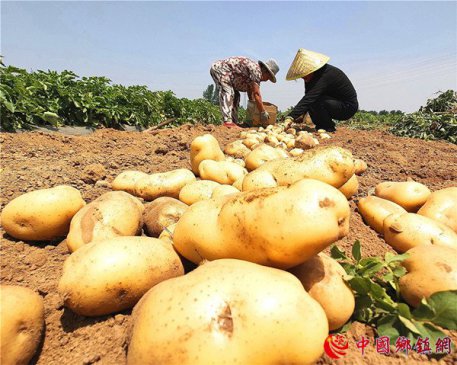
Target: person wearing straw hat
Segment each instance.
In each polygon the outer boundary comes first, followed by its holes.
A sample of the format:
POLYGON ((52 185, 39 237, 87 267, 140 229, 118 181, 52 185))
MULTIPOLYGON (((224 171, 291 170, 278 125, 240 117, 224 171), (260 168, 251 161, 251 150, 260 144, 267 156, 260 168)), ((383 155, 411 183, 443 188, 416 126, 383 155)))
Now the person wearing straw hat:
POLYGON ((286 76, 286 80, 296 80, 300 78, 304 79, 305 87, 305 95, 292 110, 286 118, 286 120, 293 121, 297 121, 308 112, 317 129, 324 129, 331 132, 335 131, 335 125, 332 119, 341 120, 346 120, 352 117, 358 109, 358 105, 357 94, 351 82, 344 72, 328 63, 329 57, 322 54, 304 49, 299 49, 296 56, 291 65, 286 76))
POLYGON ((219 90, 219 102, 224 125, 228 127, 238 127, 238 110, 240 99, 240 92, 247 92, 249 100, 254 102, 261 113, 261 118, 264 122, 269 119, 269 114, 264 108, 260 91, 260 82, 269 80, 274 83, 276 82, 276 73, 280 70, 275 60, 271 59, 265 62, 252 60, 246 57, 231 57, 226 59, 214 62, 211 66, 210 73, 219 90))

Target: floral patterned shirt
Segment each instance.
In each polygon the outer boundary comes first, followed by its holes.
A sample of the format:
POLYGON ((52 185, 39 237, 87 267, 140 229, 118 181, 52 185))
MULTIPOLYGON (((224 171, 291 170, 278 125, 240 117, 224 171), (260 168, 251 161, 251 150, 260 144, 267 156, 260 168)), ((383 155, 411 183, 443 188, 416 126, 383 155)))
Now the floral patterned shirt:
POLYGON ((221 77, 231 84, 235 90, 245 92, 249 90, 249 85, 254 82, 260 85, 262 74, 260 66, 257 62, 245 57, 231 57, 226 59, 214 62, 214 67, 217 73, 219 73, 221 77))

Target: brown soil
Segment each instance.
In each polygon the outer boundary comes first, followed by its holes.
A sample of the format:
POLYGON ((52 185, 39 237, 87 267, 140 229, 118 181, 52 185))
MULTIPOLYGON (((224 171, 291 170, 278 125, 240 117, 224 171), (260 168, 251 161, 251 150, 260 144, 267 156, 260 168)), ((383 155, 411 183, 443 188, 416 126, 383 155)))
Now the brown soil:
MULTIPOLYGON (((69 184, 79 189, 87 202, 110 190, 109 183, 119 173, 128 169, 135 169, 150 173, 167 171, 176 168, 189 167, 189 144, 195 136, 205 133, 212 133, 222 145, 237 139, 238 131, 222 127, 206 126, 183 126, 175 129, 162 130, 155 135, 111 130, 100 130, 85 136, 68 136, 57 133, 30 132, 17 134, 1 134, 1 207, 23 193, 60 184, 69 184)), ((41 347, 33 362, 39 364, 124 364, 126 352, 126 331, 130 321, 130 311, 108 316, 93 318, 81 317, 64 308, 56 289, 64 261, 69 255, 64 241, 60 242, 33 244, 15 240, 5 235, 1 241, 1 283, 6 284, 15 284, 35 289, 44 297, 46 312, 46 333, 41 347)), ((359 197, 364 196, 379 182, 387 180, 401 181, 410 178, 425 184, 434 190, 455 185, 457 180, 457 146, 443 142, 428 142, 415 139, 399 138, 380 131, 357 131, 341 128, 325 144, 336 144, 350 149, 355 156, 366 161, 369 167, 367 171, 360 179, 359 197)), ((363 358, 354 341, 364 335, 373 340, 374 335, 371 329, 357 322, 348 334, 350 344, 349 353, 336 363, 345 364, 396 364, 433 362, 437 361, 413 353, 407 357, 396 355, 388 357, 376 354, 372 345, 363 358)), ((352 211, 350 234, 338 243, 347 253, 355 239, 361 240, 364 255, 382 255, 389 249, 381 238, 361 220, 352 200, 351 205, 352 211)), ((443 358, 440 363, 457 363, 455 354, 443 358)), ((332 363, 325 355, 320 360, 321 364, 332 363)), ((457 337, 452 333, 453 342, 457 337)))

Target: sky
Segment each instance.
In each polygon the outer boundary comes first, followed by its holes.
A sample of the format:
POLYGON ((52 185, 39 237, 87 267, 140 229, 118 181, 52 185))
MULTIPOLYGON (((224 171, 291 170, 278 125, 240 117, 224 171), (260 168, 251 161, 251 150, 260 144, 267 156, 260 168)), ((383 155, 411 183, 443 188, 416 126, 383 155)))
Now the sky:
POLYGON ((401 110, 405 112, 414 112, 437 92, 452 89, 457 90, 457 2, 375 1, 253 2, 174 2, 69 1, 55 2, 23 2, 1 1, 1 51, 5 64, 32 70, 71 70, 80 76, 106 76, 116 83, 127 85, 146 85, 152 90, 173 90, 178 97, 199 98, 206 87, 213 82, 208 72, 212 61, 232 56, 246 56, 256 60, 276 59, 280 67, 276 84, 266 82, 261 84, 262 98, 279 106, 283 110, 296 104, 304 94, 303 81, 285 81, 285 76, 299 47, 329 55, 331 64, 346 72, 356 89, 361 110, 401 110))

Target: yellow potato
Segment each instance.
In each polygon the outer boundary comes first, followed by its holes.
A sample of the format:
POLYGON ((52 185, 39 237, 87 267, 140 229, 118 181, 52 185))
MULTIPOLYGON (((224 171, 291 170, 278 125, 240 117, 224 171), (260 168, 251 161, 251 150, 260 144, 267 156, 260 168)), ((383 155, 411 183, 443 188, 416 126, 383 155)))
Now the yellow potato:
POLYGON ((243 177, 247 174, 247 170, 234 162, 222 161, 205 160, 200 163, 199 168, 199 172, 201 179, 206 180, 211 180, 217 182, 221 184, 227 184, 231 185, 237 180, 243 177))
POLYGON ((143 172, 137 171, 124 171, 115 178, 112 183, 112 189, 116 191, 121 190, 129 193, 135 196, 135 186, 138 181, 142 178, 149 176, 148 174, 143 172))
POLYGON ((76 313, 85 316, 98 316, 121 311, 133 307, 140 298, 152 287, 162 281, 184 274, 184 270, 177 254, 170 245, 161 240, 147 237, 119 237, 111 239, 89 243, 68 257, 64 264, 62 276, 57 289, 64 300, 64 305, 76 313))
POLYGON ((342 266, 338 262, 322 252, 304 263, 291 269, 290 272, 295 275, 299 279, 310 296, 317 301, 321 305, 325 312, 329 323, 329 329, 334 330, 343 326, 353 314, 355 307, 355 298, 352 291, 343 279, 343 277, 346 273, 342 266))
POLYGON ((168 280, 152 288, 135 307, 133 314, 133 327, 128 350, 127 365, 165 364, 170 365, 217 365, 221 364, 242 365, 314 364, 324 352, 323 344, 328 334, 328 324, 322 307, 306 293, 299 281, 291 273, 238 260, 225 259, 206 263, 183 277, 168 280))
POLYGON ((430 190, 424 185, 420 183, 412 181, 407 181, 403 182, 382 182, 375 187, 375 195, 381 198, 392 201, 403 207, 407 212, 417 212, 431 194, 430 190))
POLYGON ((206 134, 201 136, 197 137, 191 142, 190 149, 190 158, 191 168, 194 174, 198 175, 199 171, 199 164, 204 160, 225 161, 225 156, 220 147, 218 142, 216 138, 210 134, 206 134))
POLYGON ((339 188, 340 191, 344 194, 347 199, 349 199, 358 192, 359 184, 356 174, 354 174, 346 183, 339 188))
POLYGON ((220 185, 219 183, 214 181, 208 180, 198 180, 183 187, 180 192, 179 199, 187 205, 191 205, 199 201, 211 198, 212 193, 214 189, 220 185))
POLYGON ((440 291, 457 290, 457 250, 449 247, 436 245, 421 245, 408 250, 409 257, 401 263, 407 269, 407 274, 400 278, 399 282, 401 295, 407 303, 414 307, 418 307, 423 297, 427 298, 433 294, 440 291))
POLYGON ((260 166, 267 161, 273 160, 278 158, 282 158, 282 154, 280 154, 278 150, 266 144, 262 143, 250 152, 246 157, 245 161, 247 170, 252 171, 256 169, 260 166))
POLYGON ((144 207, 138 199, 123 191, 107 192, 87 205, 76 214, 71 221, 70 229, 66 241, 69 251, 73 252, 88 243, 93 241, 106 239, 119 236, 134 236, 140 234, 143 222, 142 217, 144 207))
POLYGON ((248 149, 252 149, 252 148, 260 143, 258 139, 254 138, 247 138, 242 141, 243 145, 245 145, 248 149))
POLYGON ((450 187, 433 192, 429 197, 424 205, 419 209, 418 214, 425 216, 445 224, 456 232, 457 232, 457 187, 450 187))
POLYGON ((383 225, 384 219, 391 214, 397 213, 399 214, 406 213, 406 210, 397 204, 388 200, 382 199, 378 197, 374 196, 369 196, 360 199, 357 205, 359 213, 361 214, 365 222, 373 229, 378 233, 382 234, 384 230, 383 225))
POLYGON ((241 140, 236 141, 228 144, 224 149, 224 153, 227 155, 237 158, 245 158, 251 151, 250 149, 243 144, 241 140))
POLYGON ((357 175, 361 175, 366 171, 368 167, 365 161, 364 161, 360 159, 356 159, 354 160, 355 170, 355 174, 357 175))
POLYGON ((214 189, 212 193, 211 198, 215 198, 226 195, 238 193, 241 191, 232 185, 219 185, 214 189))
POLYGON ((225 196, 196 203, 185 212, 177 224, 174 236, 174 245, 178 252, 191 261, 198 263, 203 259, 212 260, 222 258, 235 258, 280 268, 289 268, 305 261, 348 233, 350 209, 347 200, 341 192, 327 184, 311 179, 304 179, 288 187, 278 187, 225 196))
POLYGON ((312 134, 308 133, 304 133, 295 138, 295 146, 301 149, 306 150, 313 148, 317 145, 314 139, 312 134))
POLYGON ((167 197, 161 197, 146 205, 143 215, 144 227, 147 234, 152 237, 158 237, 165 228, 177 222, 188 207, 188 205, 176 199, 167 197))
POLYGON ((181 189, 186 185, 196 181, 195 175, 189 169, 177 169, 168 172, 152 174, 138 180, 135 186, 135 195, 149 201, 165 196, 178 199, 181 189))
POLYGON ((295 148, 290 151, 289 152, 290 155, 294 157, 301 156, 299 155, 303 154, 304 150, 300 148, 295 148))
POLYGON ((59 238, 64 236, 68 233, 72 217, 85 205, 80 193, 77 189, 67 185, 62 185, 51 188, 36 190, 22 195, 14 199, 6 205, 1 214, 1 224, 6 233, 15 238, 20 240, 43 241, 47 241, 59 238))
POLYGON ((242 191, 242 185, 244 178, 244 176, 240 178, 235 181, 235 182, 231 185, 237 189, 237 190, 242 191))
POLYGON ((7 285, 0 285, 0 363, 3 365, 27 365, 34 355, 40 343, 44 327, 44 307, 42 297, 30 289, 24 287, 7 285))
POLYGON ((246 191, 256 189, 262 186, 259 184, 259 174, 264 179, 265 171, 273 176, 269 181, 276 180, 276 186, 287 186, 304 178, 310 178, 322 181, 335 187, 339 188, 351 178, 354 173, 354 162, 351 152, 345 149, 338 147, 328 146, 326 147, 315 148, 306 151, 297 157, 285 159, 278 159, 266 162, 257 169, 249 173, 245 178, 243 182, 243 190, 246 191))
POLYGON ((397 251, 402 253, 416 246, 423 245, 432 245, 448 246, 457 250, 457 234, 449 227, 442 223, 433 220, 427 217, 412 213, 405 213, 401 214, 392 214, 385 218, 384 223, 384 240, 397 251))

